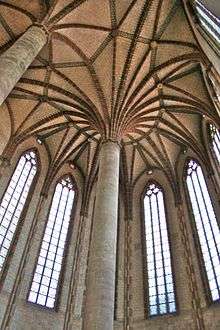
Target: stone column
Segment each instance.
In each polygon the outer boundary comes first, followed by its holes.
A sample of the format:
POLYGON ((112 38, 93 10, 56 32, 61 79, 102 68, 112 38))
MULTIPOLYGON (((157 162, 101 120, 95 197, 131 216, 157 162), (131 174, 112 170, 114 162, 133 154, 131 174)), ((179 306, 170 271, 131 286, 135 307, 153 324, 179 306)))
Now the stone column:
POLYGON ((96 200, 94 214, 91 244, 89 255, 88 276, 87 278, 86 299, 84 314, 83 327, 84 330, 113 330, 114 306, 115 282, 116 251, 117 231, 118 199, 119 171, 119 164, 120 148, 118 144, 111 141, 107 141, 102 146, 100 154, 100 158, 98 180, 96 194, 96 200))
POLYGON ((33 25, 5 52, 0 56, 0 106, 12 90, 18 81, 22 76, 28 67, 33 61, 39 52, 46 43, 47 41, 47 34, 45 29, 40 25, 33 25))

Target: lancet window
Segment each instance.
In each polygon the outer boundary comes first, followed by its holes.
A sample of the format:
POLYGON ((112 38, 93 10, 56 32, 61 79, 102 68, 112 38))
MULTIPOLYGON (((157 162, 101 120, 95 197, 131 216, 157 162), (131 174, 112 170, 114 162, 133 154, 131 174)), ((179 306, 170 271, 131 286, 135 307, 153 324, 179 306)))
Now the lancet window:
POLYGON ((187 176, 186 181, 196 226, 204 264, 212 301, 216 301, 220 299, 220 232, 215 213, 213 207, 212 203, 201 167, 196 161, 191 159, 188 163, 187 168, 187 176))
POLYGON ((220 166, 220 131, 212 124, 209 125, 210 130, 211 140, 213 150, 217 161, 220 166))
POLYGON ((73 206, 75 193, 72 180, 69 176, 63 178, 57 183, 53 197, 45 230, 41 245, 36 267, 34 273, 31 286, 28 297, 28 301, 39 305, 47 307, 52 309, 56 307, 58 288, 64 257, 65 248, 73 206))
POLYGON ((37 172, 37 160, 36 153, 32 150, 31 150, 24 153, 20 158, 1 201, 0 208, 0 270, 2 269, 10 248, 23 210, 33 182, 35 176, 37 172))
POLYGON ((150 183, 147 188, 144 199, 145 234, 146 240, 146 251, 147 267, 148 287, 149 309, 149 315, 151 316, 172 313, 176 312, 176 304, 173 275, 172 272, 170 248, 169 243, 163 192, 161 188, 155 183, 150 183))

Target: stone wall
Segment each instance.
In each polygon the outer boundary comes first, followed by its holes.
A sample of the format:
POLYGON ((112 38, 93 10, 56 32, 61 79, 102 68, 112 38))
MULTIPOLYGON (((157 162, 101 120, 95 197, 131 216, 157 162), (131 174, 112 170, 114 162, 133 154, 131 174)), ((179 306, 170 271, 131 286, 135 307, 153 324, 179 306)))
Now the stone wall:
MULTIPOLYGON (((116 300, 114 330, 125 330, 124 322, 126 318, 127 329, 139 330, 150 329, 160 330, 189 329, 199 329, 216 330, 220 328, 219 304, 209 305, 203 282, 203 270, 200 266, 198 252, 191 223, 192 219, 187 203, 182 176, 182 171, 185 159, 194 156, 191 152, 181 157, 179 163, 180 183, 182 199, 182 212, 183 218, 180 217, 179 205, 175 203, 173 192, 166 178, 160 171, 156 171, 151 175, 144 174, 139 180, 134 188, 132 196, 133 200, 132 217, 129 222, 125 215, 124 197, 120 192, 119 205, 119 222, 118 231, 116 300), (150 179, 155 179, 164 189, 166 209, 176 291, 178 311, 176 315, 168 315, 149 318, 147 315, 144 290, 145 282, 144 270, 142 223, 144 221, 141 204, 141 197, 145 186, 150 179), (125 293, 129 284, 129 296, 125 293), (129 259, 126 255, 127 247, 129 251, 129 259), (129 236, 129 246, 125 243, 129 236), (125 263, 129 261, 129 268, 125 263)), ((0 312, 1 329, 32 330, 49 329, 64 329, 81 330, 85 303, 86 279, 88 256, 89 251, 96 186, 92 190, 88 212, 84 214, 81 209, 83 180, 77 170, 74 170, 73 175, 78 187, 78 196, 72 234, 68 249, 60 295, 58 310, 53 311, 29 304, 26 300, 38 252, 49 207, 57 178, 71 170, 67 164, 60 170, 50 188, 47 197, 39 197, 43 185, 47 167, 47 157, 42 146, 35 144, 39 151, 42 165, 33 195, 30 200, 18 240, 13 252, 5 278, 1 277, 0 312)), ((34 140, 19 147, 9 167, 2 169, 1 188, 1 197, 11 174, 21 153, 34 145, 34 140)), ((220 214, 217 193, 210 177, 207 181, 218 215, 220 214)), ((203 168, 205 175, 208 176, 206 169, 203 168)))

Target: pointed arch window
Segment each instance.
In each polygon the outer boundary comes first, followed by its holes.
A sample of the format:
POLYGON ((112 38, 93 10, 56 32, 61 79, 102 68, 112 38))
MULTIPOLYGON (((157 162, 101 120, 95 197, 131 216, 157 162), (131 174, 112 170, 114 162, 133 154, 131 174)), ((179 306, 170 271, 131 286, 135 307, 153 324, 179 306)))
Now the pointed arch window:
POLYGON ((66 243, 74 200, 75 193, 72 180, 69 176, 63 178, 57 183, 53 197, 48 219, 41 245, 36 267, 34 273, 30 290, 28 296, 28 301, 39 305, 47 307, 52 309, 56 307, 58 287, 64 256, 64 251, 66 243))
POLYGON ((212 124, 210 124, 209 127, 210 129, 211 141, 214 153, 219 165, 220 165, 220 133, 218 129, 212 124))
POLYGON ((203 173, 200 165, 196 161, 191 159, 188 163, 187 168, 187 176, 186 180, 193 213, 194 217, 200 245, 204 263, 207 277, 212 300, 212 301, 216 301, 220 299, 220 232, 217 221, 212 204, 203 173))
POLYGON ((149 306, 149 313, 151 316, 172 313, 176 313, 176 302, 174 289, 174 285, 171 262, 170 250, 167 227, 165 209, 163 193, 161 187, 154 183, 150 183, 147 187, 144 199, 145 230, 146 243, 147 263, 148 288, 149 306))
POLYGON ((17 165, 2 199, 0 206, 0 269, 1 271, 5 261, 9 250, 11 246, 13 239, 20 217, 23 210, 31 187, 35 176, 37 172, 37 160, 36 153, 32 150, 26 152, 21 156, 17 165))

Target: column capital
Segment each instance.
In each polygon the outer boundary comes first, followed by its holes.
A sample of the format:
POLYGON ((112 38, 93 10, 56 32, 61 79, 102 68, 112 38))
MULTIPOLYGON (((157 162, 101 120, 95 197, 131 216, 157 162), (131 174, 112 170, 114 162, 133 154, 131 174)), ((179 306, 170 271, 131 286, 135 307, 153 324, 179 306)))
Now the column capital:
POLYGON ((121 141, 119 141, 115 139, 109 138, 105 138, 107 139, 103 139, 101 142, 102 145, 106 144, 110 142, 116 144, 119 148, 120 150, 122 146, 120 142, 121 141))
POLYGON ((29 28, 34 27, 38 27, 45 33, 48 38, 49 34, 49 31, 45 25, 41 23, 37 22, 35 22, 30 26, 29 27, 29 28))

